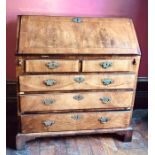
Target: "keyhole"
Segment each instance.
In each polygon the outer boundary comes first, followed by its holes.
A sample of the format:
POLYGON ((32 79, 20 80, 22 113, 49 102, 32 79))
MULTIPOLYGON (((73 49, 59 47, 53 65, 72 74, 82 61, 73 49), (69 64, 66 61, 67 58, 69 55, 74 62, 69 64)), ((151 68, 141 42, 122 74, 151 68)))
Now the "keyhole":
POLYGON ((136 65, 136 59, 133 59, 132 64, 135 65, 136 65))

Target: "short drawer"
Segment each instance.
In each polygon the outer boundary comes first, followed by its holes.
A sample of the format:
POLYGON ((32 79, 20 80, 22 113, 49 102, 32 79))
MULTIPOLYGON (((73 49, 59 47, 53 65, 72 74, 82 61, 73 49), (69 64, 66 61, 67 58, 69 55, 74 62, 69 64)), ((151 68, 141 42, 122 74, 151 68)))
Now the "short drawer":
POLYGON ((81 90, 100 89, 120 89, 129 88, 134 89, 135 87, 135 82, 136 78, 135 74, 110 74, 106 73, 108 74, 89 74, 83 75, 85 74, 79 75, 68 75, 63 74, 57 75, 59 74, 49 75, 25 75, 19 76, 20 90, 21 91, 26 91, 24 92, 31 91, 43 91, 62 90, 81 90))
POLYGON ((132 104, 133 91, 123 91, 109 92, 105 91, 107 92, 88 92, 68 93, 61 93, 41 94, 37 94, 21 95, 20 98, 20 104, 21 112, 36 112, 55 111, 73 110, 92 109, 110 109, 127 108, 131 108, 132 104))
POLYGON ((22 133, 44 132, 57 131, 77 130, 94 129, 114 128, 123 128, 128 127, 128 126, 130 122, 131 112, 129 111, 121 111, 117 112, 89 112, 83 113, 85 112, 73 113, 67 113, 47 114, 40 114, 26 115, 22 115, 21 118, 21 127, 22 133))
POLYGON ((139 65, 140 57, 136 56, 138 57, 125 57, 121 58, 123 57, 118 58, 120 57, 114 58, 116 57, 107 58, 100 60, 83 60, 82 71, 85 72, 111 72, 118 71, 122 72, 120 71, 129 72, 133 72, 137 73, 139 65))
POLYGON ((79 70, 79 61, 77 60, 57 60, 53 59, 55 60, 26 60, 25 63, 25 71, 28 72, 78 72, 79 70))

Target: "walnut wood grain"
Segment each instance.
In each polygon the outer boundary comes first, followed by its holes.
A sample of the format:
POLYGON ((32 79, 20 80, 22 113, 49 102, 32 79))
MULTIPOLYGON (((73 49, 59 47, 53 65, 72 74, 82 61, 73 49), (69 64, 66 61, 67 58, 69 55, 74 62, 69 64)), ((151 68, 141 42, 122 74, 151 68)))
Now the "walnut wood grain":
MULTIPOLYGON (((124 72, 134 71, 135 73, 135 75, 138 71, 140 59, 140 56, 136 56, 130 55, 131 56, 126 56, 120 55, 122 56, 114 55, 109 56, 105 55, 26 55, 22 54, 21 56, 17 55, 16 61, 17 63, 16 68, 16 77, 23 74, 31 74, 36 73, 34 74, 49 73, 56 73, 55 70, 50 71, 52 70, 45 69, 46 71, 45 73, 43 69, 41 69, 33 64, 33 66, 37 72, 26 72, 26 68, 25 63, 26 61, 33 62, 37 62, 34 60, 38 60, 42 64, 43 60, 46 61, 44 60, 48 61, 53 60, 53 61, 57 60, 61 61, 66 60, 76 61, 75 62, 79 61, 79 67, 78 65, 79 71, 79 73, 82 73, 82 65, 84 71, 84 68, 90 69, 86 72, 113 72, 110 68, 105 70, 99 71, 101 69, 98 69, 98 71, 90 71, 90 70, 94 70, 91 64, 91 67, 87 65, 86 67, 85 62, 87 62, 87 60, 99 61, 102 60, 118 60, 120 65, 121 63, 121 61, 128 60, 132 60, 133 64, 133 67, 127 66, 131 68, 128 68, 130 69, 125 71, 115 70, 113 71, 116 72, 124 72), (23 63, 19 64, 18 62, 21 61, 21 59, 23 63), (135 70, 132 70, 133 69, 135 70), (39 72, 40 71, 42 72, 39 72)), ((122 66, 117 69, 123 68, 123 70, 126 69, 122 66)), ((76 68, 72 66, 70 66, 68 67, 71 68, 76 68)), ((62 71, 61 73, 65 73, 65 70, 64 72, 62 71)), ((115 64, 115 69, 116 69, 116 65, 115 64)), ((31 68, 28 69, 32 70, 31 68)), ((77 66, 77 64, 74 65, 77 66)), ((40 67, 44 68, 42 66, 40 67)), ((113 66, 114 68, 114 63, 113 66)), ((70 72, 73 73, 75 72, 70 72)), ((44 64, 43 65, 44 67, 44 64)), ((98 64, 97 65, 98 67, 98 64)), ((60 68, 59 69, 60 71, 60 68)))
POLYGON ((20 90, 21 91, 26 91, 24 92, 33 91, 41 91, 60 90, 78 90, 83 89, 81 90, 98 89, 122 89, 129 88, 134 89, 135 87, 135 75, 133 74, 110 74, 106 73, 108 74, 80 74, 74 75, 68 74, 70 75, 65 74, 55 75, 57 74, 49 75, 33 75, 19 76, 20 90), (50 86, 45 86, 47 85, 43 82, 46 80, 55 80, 56 82, 54 85, 50 86), (112 81, 112 83, 108 85, 104 85, 102 82, 103 79, 111 79, 112 81), (77 77, 81 77, 85 80, 83 82, 79 83, 75 81, 75 78, 79 78, 77 77))
POLYGON ((104 109, 127 108, 131 108, 132 99, 133 91, 128 91, 124 92, 120 91, 115 91, 117 92, 88 92, 68 93, 61 93, 41 94, 21 95, 20 96, 20 104, 21 112, 40 112, 57 111, 83 109, 83 110, 90 109, 104 109), (110 101, 108 102, 104 102, 100 100, 104 97, 106 97, 110 98, 110 101), (51 100, 53 100, 53 103, 47 104, 44 103, 44 99, 45 101, 46 99, 51 100), (78 96, 79 96, 79 95, 83 97, 81 100, 78 100, 74 98, 78 96))
POLYGON ((123 57, 116 58, 112 58, 112 57, 108 59, 104 58, 106 59, 96 60, 83 60, 83 64, 82 67, 83 65, 82 71, 85 72, 111 72, 118 71, 118 72, 120 71, 133 72, 137 73, 139 67, 140 57, 127 57, 121 58, 123 57), (106 68, 100 65, 103 63, 110 63, 110 66, 106 68))
POLYGON ((44 132, 55 131, 77 130, 97 129, 116 128, 125 128, 129 126, 131 113, 130 111, 121 111, 119 112, 101 112, 75 113, 69 113, 51 114, 47 114, 27 115, 21 115, 21 123, 22 123, 21 127, 22 133, 44 132), (47 120, 53 121, 55 123, 50 126, 46 126, 42 123, 45 121, 47 121, 47 120), (98 120, 102 117, 105 117, 109 119, 109 121, 105 123, 102 123, 98 120), (81 118, 78 119, 73 118, 77 116, 77 115, 81 118))
MULTIPOLYGON (((37 137, 61 135, 66 135, 109 132, 124 131, 129 131, 124 133, 124 141, 130 141, 132 136, 132 131, 128 128, 131 121, 134 102, 139 63, 141 54, 132 20, 125 18, 90 18, 82 17, 80 23, 73 22, 73 17, 60 17, 38 16, 24 16, 19 16, 17 35, 17 61, 16 74, 19 83, 18 92, 18 116, 20 117, 21 133, 17 138, 17 147, 22 148, 25 142, 37 137), (46 64, 54 60, 61 65, 57 67, 49 69, 46 64), (101 101, 100 97, 108 97, 112 100, 106 104, 101 101), (42 123, 46 120, 54 121, 52 125, 47 127, 42 123), (110 67, 101 67, 100 62, 111 62, 110 67), (108 121, 103 124, 98 120, 102 116, 110 118, 101 120, 108 121), (112 79, 112 83, 105 85, 102 80, 112 79), (52 80, 55 83, 48 87, 49 81, 45 85, 45 80, 52 80), (52 104, 45 104, 45 99, 53 99, 52 104), (76 77, 82 77, 80 80, 76 77), (81 95, 82 99, 78 96, 81 95)), ((46 121, 46 125, 50 123, 46 121)))
POLYGON ((26 62, 25 68, 26 72, 30 72, 34 73, 39 72, 78 72, 79 70, 79 61, 77 60, 58 60, 52 59, 48 60, 44 59, 45 60, 41 60, 37 59, 39 60, 26 60, 25 64, 26 62), (50 63, 54 63, 58 65, 58 66, 54 68, 51 68, 47 65, 50 63))
POLYGON ((73 17, 66 17, 32 16, 21 16, 20 32, 19 37, 19 48, 18 52, 20 53, 47 54, 80 54, 139 54, 140 50, 133 26, 131 20, 126 18, 81 18, 82 22, 78 23, 72 21, 73 17))

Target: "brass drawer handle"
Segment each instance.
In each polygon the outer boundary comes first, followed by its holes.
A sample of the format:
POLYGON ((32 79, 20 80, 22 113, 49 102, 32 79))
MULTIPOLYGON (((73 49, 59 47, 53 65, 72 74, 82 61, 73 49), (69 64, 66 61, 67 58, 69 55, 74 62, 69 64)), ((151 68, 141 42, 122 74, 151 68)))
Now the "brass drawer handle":
POLYGON ((102 103, 106 104, 110 102, 111 102, 111 98, 109 97, 104 97, 100 98, 100 101, 102 101, 102 103))
POLYGON ((106 117, 102 117, 98 119, 102 125, 103 124, 104 124, 108 122, 109 120, 110 122, 110 118, 106 117))
POLYGON ((75 77, 74 80, 75 82, 80 83, 84 82, 85 81, 84 77, 78 76, 80 77, 75 77))
POLYGON ((74 115, 70 117, 75 120, 80 120, 81 118, 81 116, 77 114, 78 115, 74 115))
POLYGON ((112 66, 112 62, 103 62, 99 64, 101 65, 100 66, 105 69, 106 69, 112 66))
POLYGON ((53 99, 44 99, 43 98, 42 103, 46 105, 50 105, 54 103, 56 101, 53 99))
POLYGON ((104 85, 109 85, 113 83, 114 82, 110 79, 103 79, 102 82, 104 85))
POLYGON ((45 65, 50 69, 54 69, 60 66, 59 65, 57 62, 50 62, 45 65))
POLYGON ((46 86, 52 86, 56 84, 56 80, 55 80, 47 79, 49 80, 45 80, 44 83, 46 86))
POLYGON ((73 99, 77 100, 78 101, 83 100, 85 98, 81 95, 76 95, 72 97, 74 98, 73 99))
POLYGON ((41 123, 46 127, 53 126, 51 125, 55 124, 55 121, 51 120, 46 120, 41 123))
POLYGON ((72 19, 72 21, 77 23, 81 23, 82 21, 80 17, 76 17, 72 19))

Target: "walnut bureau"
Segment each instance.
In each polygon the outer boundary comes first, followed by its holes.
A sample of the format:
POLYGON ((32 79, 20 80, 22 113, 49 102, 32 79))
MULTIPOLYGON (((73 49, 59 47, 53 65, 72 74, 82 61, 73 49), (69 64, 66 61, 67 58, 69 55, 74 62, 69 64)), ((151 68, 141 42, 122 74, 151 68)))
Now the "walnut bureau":
POLYGON ((17 97, 18 95, 18 106, 19 132, 16 137, 16 141, 17 149, 22 149, 26 142, 40 137, 91 134, 116 133, 124 138, 124 141, 131 141, 132 135, 132 128, 130 125, 134 103, 138 71, 140 60, 140 51, 134 27, 131 19, 123 18, 102 18, 70 17, 31 16, 19 16, 18 24, 17 45, 17 52, 16 56, 17 62, 16 69, 18 84, 17 97))

